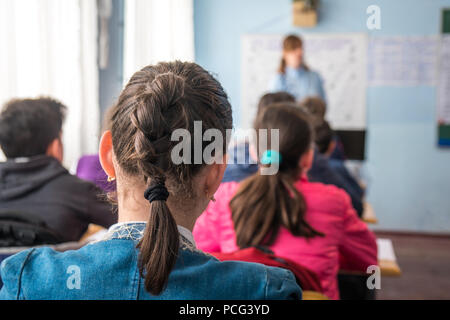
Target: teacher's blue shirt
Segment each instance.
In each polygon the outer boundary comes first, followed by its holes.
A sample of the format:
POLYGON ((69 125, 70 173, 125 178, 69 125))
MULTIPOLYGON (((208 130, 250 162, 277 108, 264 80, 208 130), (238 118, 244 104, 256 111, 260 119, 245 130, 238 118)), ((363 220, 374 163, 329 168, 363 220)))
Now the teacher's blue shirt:
POLYGON ((320 75, 316 71, 306 70, 303 66, 297 69, 286 67, 285 75, 280 73, 273 79, 269 89, 272 92, 286 91, 294 96, 299 101, 300 101, 309 96, 317 96, 326 101, 325 92, 323 86, 323 81, 320 75))

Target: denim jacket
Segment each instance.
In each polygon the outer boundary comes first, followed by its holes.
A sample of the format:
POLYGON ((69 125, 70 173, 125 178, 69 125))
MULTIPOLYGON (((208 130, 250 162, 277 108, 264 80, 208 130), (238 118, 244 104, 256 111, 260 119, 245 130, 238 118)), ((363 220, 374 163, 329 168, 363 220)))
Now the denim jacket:
POLYGON ((140 275, 138 265, 138 250, 136 246, 145 229, 145 223, 132 222, 112 226, 103 240, 85 246, 80 249, 63 252, 57 252, 49 248, 36 248, 23 251, 3 261, 0 267, 4 285, 0 292, 0 299, 33 299, 37 300, 52 299, 121 299, 125 300, 146 299, 278 299, 301 299, 302 293, 291 272, 283 269, 269 267, 259 264, 231 261, 223 262, 197 249, 191 233, 179 225, 180 235, 180 246, 178 259, 170 275, 166 289, 160 295, 154 296, 146 291, 143 279, 140 275))

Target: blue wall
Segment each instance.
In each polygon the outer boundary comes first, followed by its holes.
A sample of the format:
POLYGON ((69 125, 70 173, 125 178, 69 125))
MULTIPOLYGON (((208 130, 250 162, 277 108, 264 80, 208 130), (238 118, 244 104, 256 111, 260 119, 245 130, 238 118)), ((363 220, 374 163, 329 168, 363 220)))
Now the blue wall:
MULTIPOLYGON (((441 232, 450 232, 450 149, 439 149, 436 145, 436 87, 370 87, 367 91, 367 126, 368 131, 366 168, 369 181, 368 200, 373 206, 380 221, 375 228, 384 229, 441 232)), ((235 126, 240 123, 240 35, 247 33, 366 32, 371 36, 386 35, 435 35, 440 33, 440 10, 444 7, 450 7, 450 0, 321 0, 319 24, 313 29, 298 28, 291 26, 291 0, 195 0, 194 5, 196 61, 216 74, 228 93, 234 108, 235 126), (370 31, 366 29, 367 7, 373 3, 381 7, 381 30, 370 31)))
MULTIPOLYGON (((113 10, 112 15, 109 21, 108 29, 109 33, 109 63, 106 69, 99 69, 99 101, 101 114, 100 125, 103 126, 103 118, 105 111, 115 103, 123 87, 123 56, 124 22, 124 0, 113 0, 113 10)), ((100 18, 99 20, 99 29, 100 27, 100 18)))

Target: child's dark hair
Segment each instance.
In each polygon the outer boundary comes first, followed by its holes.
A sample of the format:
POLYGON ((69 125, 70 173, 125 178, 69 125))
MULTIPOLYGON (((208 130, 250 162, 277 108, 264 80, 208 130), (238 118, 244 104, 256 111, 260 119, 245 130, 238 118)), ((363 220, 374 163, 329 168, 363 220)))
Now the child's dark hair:
POLYGON ((50 98, 39 98, 37 99, 14 99, 7 103, 0 114, 0 146, 7 158, 29 157, 46 154, 48 148, 52 141, 60 137, 65 116, 66 108, 62 103, 50 98))
MULTIPOLYGON (((255 120, 254 128, 258 130, 263 129, 279 129, 279 152, 282 158, 278 173, 271 175, 265 175, 255 174, 242 182, 236 194, 231 201, 230 205, 236 236, 237 245, 241 248, 263 245, 271 245, 275 240, 281 226, 287 228, 293 235, 311 238, 323 234, 313 229, 305 220, 306 204, 304 197, 294 185, 301 175, 301 170, 299 163, 301 156, 311 148, 314 140, 314 133, 311 127, 309 115, 293 103, 279 103, 266 106, 255 120)), ((268 146, 272 144, 269 137, 267 144, 268 146)), ((259 154, 266 150, 259 150, 259 154)))
POLYGON ((323 154, 326 153, 329 148, 333 138, 334 133, 333 132, 327 121, 322 121, 321 123, 315 126, 315 132, 316 138, 315 142, 317 146, 319 152, 323 154))
MULTIPOLYGON (((156 199, 147 199, 152 202, 148 222, 142 239, 138 245, 140 250, 139 261, 140 272, 145 279, 145 288, 152 294, 160 294, 167 284, 168 278, 178 256, 179 234, 176 223, 166 203, 167 196, 177 199, 195 199, 196 193, 193 186, 193 178, 205 165, 204 161, 200 164, 172 163, 171 152, 177 141, 171 141, 171 133, 177 129, 186 129, 193 137, 194 131, 194 121, 202 121, 203 132, 211 128, 218 129, 225 137, 227 129, 232 129, 232 117, 231 108, 227 96, 219 82, 211 75, 197 64, 176 61, 171 63, 162 63, 144 68, 134 74, 120 96, 111 118, 111 128, 114 154, 120 167, 127 175, 138 177, 147 187, 165 189, 156 199)), ((227 147, 224 142, 224 154, 227 147)), ((202 150, 207 145, 205 141, 202 150)))
POLYGON ((311 96, 304 99, 300 102, 300 105, 306 109, 312 115, 314 119, 313 119, 316 124, 320 124, 321 122, 325 120, 326 108, 326 103, 322 98, 314 96, 311 96))
POLYGON ((263 108, 267 106, 275 103, 286 102, 290 102, 295 103, 296 101, 295 97, 291 94, 287 92, 283 91, 278 91, 280 92, 268 93, 264 94, 260 99, 258 105, 258 109, 257 113, 260 113, 262 109, 263 108))

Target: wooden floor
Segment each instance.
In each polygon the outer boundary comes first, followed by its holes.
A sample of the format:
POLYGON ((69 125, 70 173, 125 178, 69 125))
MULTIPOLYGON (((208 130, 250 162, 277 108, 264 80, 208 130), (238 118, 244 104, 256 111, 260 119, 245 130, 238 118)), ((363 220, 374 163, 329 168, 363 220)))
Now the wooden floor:
POLYGON ((411 235, 383 232, 376 232, 378 238, 390 238, 393 243, 396 256, 400 267, 402 271, 402 276, 398 278, 382 277, 381 284, 381 288, 377 293, 377 299, 450 299, 450 236, 446 237, 440 237, 415 235, 411 235))

